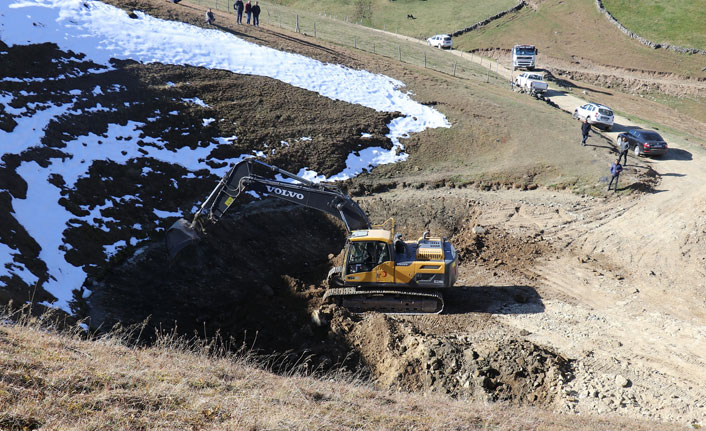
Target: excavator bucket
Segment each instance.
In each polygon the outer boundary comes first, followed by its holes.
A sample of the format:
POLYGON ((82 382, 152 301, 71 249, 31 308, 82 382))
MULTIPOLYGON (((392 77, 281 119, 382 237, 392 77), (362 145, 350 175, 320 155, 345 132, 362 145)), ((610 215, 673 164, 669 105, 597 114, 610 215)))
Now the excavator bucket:
POLYGON ((181 219, 176 222, 168 229, 166 238, 169 257, 172 259, 181 251, 188 246, 197 242, 200 240, 200 236, 195 229, 191 227, 190 223, 186 219, 181 219))

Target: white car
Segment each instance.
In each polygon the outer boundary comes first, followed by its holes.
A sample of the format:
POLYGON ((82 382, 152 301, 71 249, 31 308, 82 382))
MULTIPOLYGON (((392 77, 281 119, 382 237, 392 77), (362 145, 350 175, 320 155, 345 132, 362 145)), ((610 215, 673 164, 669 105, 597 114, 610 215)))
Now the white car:
POLYGON ((452 39, 450 35, 446 34, 436 35, 431 37, 427 39, 428 46, 440 48, 446 48, 450 49, 452 46, 452 39))
POLYGON ((602 105, 593 103, 589 103, 576 108, 573 114, 573 118, 582 120, 588 119, 589 124, 595 125, 608 131, 610 131, 614 122, 614 113, 609 107, 602 105))

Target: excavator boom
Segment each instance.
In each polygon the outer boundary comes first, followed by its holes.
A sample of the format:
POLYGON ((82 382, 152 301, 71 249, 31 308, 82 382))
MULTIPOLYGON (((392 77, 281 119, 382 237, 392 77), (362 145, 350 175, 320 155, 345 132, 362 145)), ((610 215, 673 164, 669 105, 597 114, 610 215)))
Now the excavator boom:
POLYGON ((245 192, 251 191, 266 197, 274 197, 323 211, 341 219, 349 231, 370 228, 370 223, 364 211, 348 196, 336 188, 315 183, 284 170, 249 157, 234 165, 231 169, 219 182, 194 216, 191 222, 181 219, 174 223, 167 232, 167 247, 170 258, 174 258, 184 248, 198 241, 206 223, 216 223, 236 200, 245 192), (277 179, 277 174, 294 182, 277 179))

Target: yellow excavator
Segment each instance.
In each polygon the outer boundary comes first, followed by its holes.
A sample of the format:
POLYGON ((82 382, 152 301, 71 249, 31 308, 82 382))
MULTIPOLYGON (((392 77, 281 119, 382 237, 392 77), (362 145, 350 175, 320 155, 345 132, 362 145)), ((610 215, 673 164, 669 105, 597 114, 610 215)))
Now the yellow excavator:
POLYGON ((181 250, 198 241, 210 223, 216 223, 233 203, 244 193, 253 192, 262 197, 273 197, 326 212, 342 220, 349 233, 344 250, 343 265, 332 268, 328 276, 328 287, 323 300, 337 303, 354 312, 374 311, 407 314, 439 313, 445 308, 441 290, 451 288, 457 280, 458 258, 456 251, 446 238, 432 237, 426 231, 417 241, 406 241, 394 231, 394 221, 390 219, 382 225, 372 226, 366 214, 350 197, 334 187, 318 184, 276 167, 249 157, 234 165, 220 181, 201 206, 191 222, 181 219, 174 223, 167 232, 167 246, 170 257, 174 258, 181 250))

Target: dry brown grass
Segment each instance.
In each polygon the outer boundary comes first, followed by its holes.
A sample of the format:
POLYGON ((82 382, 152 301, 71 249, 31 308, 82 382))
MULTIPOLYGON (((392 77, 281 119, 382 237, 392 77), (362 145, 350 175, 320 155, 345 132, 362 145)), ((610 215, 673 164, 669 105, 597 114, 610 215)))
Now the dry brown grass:
POLYGON ((563 416, 532 409, 454 400, 442 394, 392 392, 378 389, 349 373, 329 373, 323 378, 313 378, 301 366, 282 376, 263 370, 263 361, 244 352, 228 354, 222 342, 189 340, 162 333, 149 348, 130 343, 138 329, 118 330, 89 340, 80 328, 58 331, 49 319, 6 315, 0 326, 0 430, 212 430, 309 429, 431 430, 436 429, 481 430, 664 430, 678 427, 622 420, 563 416))

